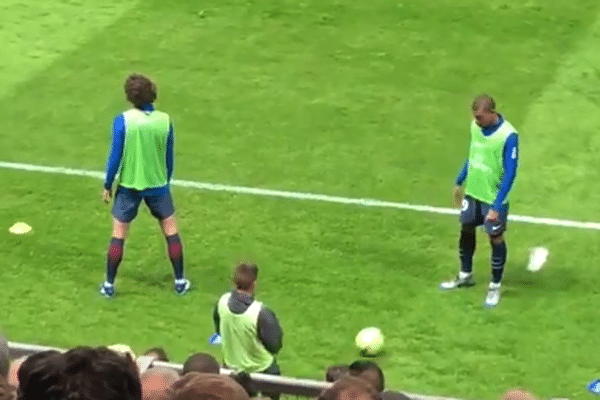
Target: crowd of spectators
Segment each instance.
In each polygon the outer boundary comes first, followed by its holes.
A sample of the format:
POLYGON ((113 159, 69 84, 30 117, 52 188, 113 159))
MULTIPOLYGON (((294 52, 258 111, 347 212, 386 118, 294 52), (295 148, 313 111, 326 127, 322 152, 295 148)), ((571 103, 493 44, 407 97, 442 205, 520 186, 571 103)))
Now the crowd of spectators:
MULTIPOLYGON (((11 360, 7 342, 0 335, 0 400, 209 400, 247 400, 261 397, 248 386, 248 374, 230 375, 220 374, 220 365, 214 357, 206 353, 195 353, 186 360, 181 371, 163 365, 154 361, 168 362, 169 358, 162 348, 152 348, 138 358, 127 346, 119 345, 104 347, 77 347, 64 352, 50 350, 11 360)), ((376 363, 368 360, 359 360, 347 365, 332 365, 325 373, 325 380, 333 384, 318 396, 317 400, 409 400, 403 393, 385 390, 384 373, 376 363)), ((502 400, 536 400, 534 396, 522 390, 512 390, 503 395, 502 400)))

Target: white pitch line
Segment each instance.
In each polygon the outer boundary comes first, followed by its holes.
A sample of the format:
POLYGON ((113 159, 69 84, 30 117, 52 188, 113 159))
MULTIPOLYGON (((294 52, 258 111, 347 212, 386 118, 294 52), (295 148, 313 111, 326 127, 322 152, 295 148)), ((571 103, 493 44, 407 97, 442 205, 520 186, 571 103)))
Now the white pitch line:
MULTIPOLYGON (((286 191, 208 183, 183 180, 173 180, 171 185, 202 190, 226 192, 292 199, 315 201, 380 208, 389 208, 447 215, 459 215, 459 210, 451 208, 437 207, 405 203, 393 202, 362 198, 351 198, 299 192, 286 191)), ((44 166, 0 161, 0 168, 16 170, 75 176, 85 176, 100 179, 104 179, 105 174, 100 171, 44 166)), ((550 226, 557 226, 593 230, 600 230, 600 223, 594 222, 587 222, 550 218, 514 215, 509 215, 510 221, 550 226)))

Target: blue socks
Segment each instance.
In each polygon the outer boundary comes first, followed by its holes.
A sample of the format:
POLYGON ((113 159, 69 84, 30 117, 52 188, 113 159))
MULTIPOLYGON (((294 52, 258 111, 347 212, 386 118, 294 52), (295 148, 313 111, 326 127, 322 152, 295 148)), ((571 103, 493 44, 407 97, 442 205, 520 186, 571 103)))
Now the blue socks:
POLYGON ((461 263, 461 272, 469 274, 473 273, 472 272, 472 265, 473 255, 475 251, 476 245, 476 236, 475 229, 471 228, 462 228, 459 243, 459 255, 461 263))
POLYGON ((496 284, 500 284, 501 282, 505 264, 507 256, 507 247, 505 241, 503 241, 497 244, 492 241, 491 243, 492 249, 491 261, 492 269, 492 282, 496 284))
MULTIPOLYGON (((475 229, 462 227, 459 242, 459 254, 461 265, 461 275, 466 274, 471 274, 472 272, 473 257, 476 246, 476 234, 475 229)), ((491 254, 492 282, 499 285, 501 283, 507 256, 507 248, 505 240, 499 243, 490 242, 492 250, 491 254)))

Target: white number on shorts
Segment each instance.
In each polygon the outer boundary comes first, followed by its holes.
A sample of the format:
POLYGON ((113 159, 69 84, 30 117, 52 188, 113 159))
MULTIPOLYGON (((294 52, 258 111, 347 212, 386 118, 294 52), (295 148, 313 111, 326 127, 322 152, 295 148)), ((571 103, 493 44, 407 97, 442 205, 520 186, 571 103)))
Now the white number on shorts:
POLYGON ((469 204, 468 200, 464 199, 463 198, 462 205, 462 211, 466 211, 468 208, 469 204))

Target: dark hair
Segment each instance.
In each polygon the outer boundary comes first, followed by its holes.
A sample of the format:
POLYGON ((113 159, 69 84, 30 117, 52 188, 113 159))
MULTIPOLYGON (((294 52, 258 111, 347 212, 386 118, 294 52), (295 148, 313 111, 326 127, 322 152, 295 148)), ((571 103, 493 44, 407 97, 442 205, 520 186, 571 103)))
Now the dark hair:
POLYGON ((169 360, 168 356, 166 352, 163 348, 159 347, 156 347, 149 349, 143 354, 147 356, 151 354, 155 354, 157 356, 156 360, 164 362, 169 362, 169 360))
POLYGON ((139 74, 132 74, 126 79, 124 87, 127 99, 130 102, 137 108, 140 109, 145 105, 153 103, 157 97, 157 92, 156 85, 151 80, 144 76, 139 74))
POLYGON ((380 400, 380 397, 373 387, 357 377, 348 376, 342 378, 335 382, 333 386, 321 393, 317 398, 317 400, 337 400, 341 399, 343 394, 351 396, 347 398, 359 399, 380 400))
POLYGON ((252 284, 256 281, 258 274, 258 269, 257 265, 253 264, 241 263, 236 267, 233 279, 236 289, 241 290, 249 290, 252 286, 252 284))
POLYGON ((379 366, 374 362, 366 360, 358 360, 349 365, 350 375, 358 377, 364 378, 366 374, 374 374, 375 376, 376 382, 373 382, 375 389, 379 392, 383 392, 385 385, 384 376, 383 372, 379 366))
POLYGON ((182 374, 185 374, 189 372, 211 373, 220 374, 220 367, 216 359, 212 355, 205 353, 197 353, 190 356, 185 362, 183 366, 182 374))
POLYGON ((326 372, 326 381, 329 382, 334 382, 344 376, 349 375, 349 366, 344 364, 339 364, 341 365, 333 365, 328 368, 326 372))
POLYGON ((474 112, 475 111, 480 108, 484 108, 487 111, 494 111, 496 107, 496 104, 494 99, 490 96, 486 94, 481 94, 475 98, 472 104, 472 108, 474 112))
MULTIPOLYGON (((19 373, 20 385, 19 400, 54 400, 58 399, 81 400, 141 400, 141 386, 137 368, 130 356, 124 357, 104 347, 97 348, 83 347, 77 347, 63 354, 51 354, 33 361, 30 369, 22 367, 19 373)), ((29 357, 24 364, 28 363, 29 357)))
POLYGON ((58 368, 60 360, 61 353, 55 350, 50 350, 32 354, 23 361, 17 373, 19 383, 20 393, 24 390, 34 390, 39 380, 44 380, 47 374, 48 374, 52 371, 54 367, 58 368), (30 381, 34 382, 30 385, 30 381))

